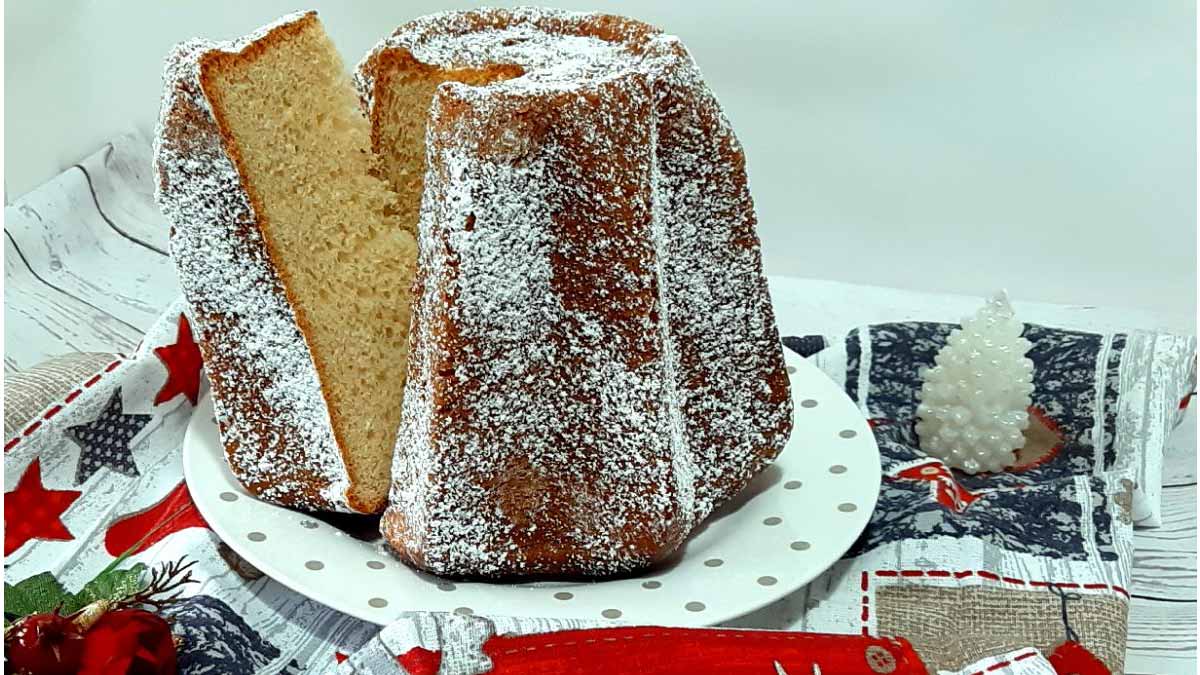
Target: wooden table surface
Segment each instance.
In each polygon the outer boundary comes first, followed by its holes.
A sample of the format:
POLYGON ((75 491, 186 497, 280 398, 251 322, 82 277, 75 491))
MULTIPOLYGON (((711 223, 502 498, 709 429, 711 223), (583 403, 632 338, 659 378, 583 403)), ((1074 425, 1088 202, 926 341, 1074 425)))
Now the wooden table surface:
MULTIPOLYGON (((143 333, 179 291, 166 246, 166 228, 153 200, 147 142, 134 137, 123 137, 46 186, 25 196, 5 208, 5 373, 20 371, 52 356, 78 351, 131 352, 143 333)), ((1170 675, 1196 672, 1197 495, 1195 409, 1193 405, 1187 421, 1168 448, 1163 485, 1163 527, 1136 530, 1132 598, 1130 609, 1127 672, 1142 675, 1170 675)))

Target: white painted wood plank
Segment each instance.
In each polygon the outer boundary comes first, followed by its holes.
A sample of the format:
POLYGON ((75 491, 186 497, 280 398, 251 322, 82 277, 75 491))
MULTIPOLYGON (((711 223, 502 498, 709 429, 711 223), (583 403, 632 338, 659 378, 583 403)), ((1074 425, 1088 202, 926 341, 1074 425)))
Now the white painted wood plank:
POLYGON ((161 252, 167 251, 168 227, 154 200, 154 179, 152 167, 152 151, 150 141, 134 131, 117 137, 102 150, 83 160, 77 167, 86 173, 98 210, 114 227, 147 246, 161 252))
POLYGON ((139 328, 126 324, 106 313, 78 299, 44 284, 33 275, 10 240, 5 236, 4 265, 5 371, 22 370, 53 356, 82 351, 130 351, 141 338, 143 332, 139 328))
POLYGON ((1126 654, 1126 675, 1196 675, 1196 662, 1195 657, 1186 657, 1180 658, 1160 655, 1155 653, 1138 653, 1126 654))
POLYGON ((1163 497, 1163 525, 1159 528, 1135 530, 1132 592, 1136 595, 1172 600, 1196 601, 1196 557, 1197 534, 1196 529, 1196 486, 1164 488, 1163 497))
POLYGON ((1200 407, 1200 401, 1194 399, 1189 406, 1179 427, 1170 437, 1164 456, 1164 468, 1163 485, 1166 486, 1196 483, 1197 453, 1197 407, 1200 407))
POLYGON ((179 292, 173 265, 165 254, 150 250, 121 234, 105 221, 96 208, 83 171, 73 170, 65 173, 12 206, 5 208, 5 228, 22 252, 29 266, 41 279, 123 321, 142 329, 148 328, 160 312, 179 292))
POLYGON ((1194 675, 1196 671, 1196 626, 1197 616, 1195 603, 1175 603, 1134 598, 1131 603, 1126 668, 1126 673, 1142 675, 1194 675))

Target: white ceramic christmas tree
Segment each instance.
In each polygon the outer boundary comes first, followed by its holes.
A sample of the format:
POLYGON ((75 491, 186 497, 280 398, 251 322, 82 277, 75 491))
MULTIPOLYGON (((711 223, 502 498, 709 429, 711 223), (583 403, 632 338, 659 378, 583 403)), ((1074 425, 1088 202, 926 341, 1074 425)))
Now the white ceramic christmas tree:
POLYGON ((924 370, 916 430, 922 451, 968 473, 1000 471, 1014 463, 1014 452, 1024 445, 1023 431, 1029 426, 1028 409, 1031 403, 1033 364, 1025 355, 1032 344, 1021 336, 1023 326, 1015 317, 1006 294, 1001 292, 987 302, 975 316, 964 320, 961 327, 951 332, 945 345, 935 357, 935 366, 924 370))

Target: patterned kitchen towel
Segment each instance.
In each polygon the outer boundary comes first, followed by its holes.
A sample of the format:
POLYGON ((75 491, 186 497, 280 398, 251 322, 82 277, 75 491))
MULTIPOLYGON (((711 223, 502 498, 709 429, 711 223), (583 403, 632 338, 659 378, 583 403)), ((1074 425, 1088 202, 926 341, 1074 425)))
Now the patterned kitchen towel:
MULTIPOLYGON (((790 618, 785 626, 753 625, 755 615, 730 624, 747 628, 784 628, 821 633, 904 636, 929 666, 955 673, 977 661, 1022 649, 1047 654, 1064 638, 1063 611, 1083 643, 1117 673, 1122 667, 1131 555, 1132 491, 1145 447, 1120 441, 1148 424, 1168 424, 1175 412, 1162 409, 1192 387, 1194 340, 1157 335, 1098 336, 1030 326, 1025 335, 1034 343, 1036 419, 1018 471, 990 476, 960 476, 920 453, 912 427, 919 366, 929 363, 950 329, 947 325, 913 323, 872 326, 833 340, 810 357, 845 388, 871 421, 882 451, 885 478, 879 504, 863 537, 841 563, 775 608, 790 618), (1143 417, 1120 414, 1126 409, 1142 409, 1143 417)), ((189 416, 207 386, 189 324, 176 303, 149 332, 132 358, 117 358, 61 394, 7 441, 5 461, 5 563, 9 584, 48 570, 69 590, 75 590, 128 547, 139 545, 130 562, 153 564, 186 556, 195 560, 202 583, 172 611, 184 639, 182 673, 321 672, 366 644, 379 628, 319 605, 282 587, 241 560, 210 531, 192 503, 182 476, 180 448, 189 416)))
POLYGON ((930 666, 956 671, 981 655, 1030 646, 1046 651, 1064 639, 1064 611, 1082 642, 1115 672, 1122 671, 1132 552, 1132 524, 1138 512, 1135 485, 1153 483, 1149 496, 1157 496, 1163 444, 1195 387, 1195 339, 1143 332, 1101 335, 1027 324, 1024 335, 1031 343, 1035 387, 1026 444, 1011 471, 973 476, 954 471, 920 450, 915 428, 921 368, 930 367, 954 325, 922 322, 869 325, 843 337, 785 337, 785 346, 810 358, 845 389, 867 418, 880 446, 884 478, 878 504, 863 536, 835 568, 790 600, 804 630, 905 636, 930 666), (1066 600, 1053 591, 1070 591, 1066 600))

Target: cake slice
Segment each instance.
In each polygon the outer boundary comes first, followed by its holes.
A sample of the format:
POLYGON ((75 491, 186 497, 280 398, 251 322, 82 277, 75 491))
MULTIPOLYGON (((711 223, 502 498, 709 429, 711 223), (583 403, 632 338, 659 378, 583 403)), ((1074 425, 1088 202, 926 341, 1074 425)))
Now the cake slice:
POLYGON ((171 225, 171 248, 212 386, 216 414, 230 468, 249 491, 265 499, 297 508, 374 513, 384 508, 405 379, 411 283, 418 254, 411 224, 398 221, 396 193, 376 175, 381 165, 371 148, 370 132, 341 59, 313 12, 290 15, 235 42, 190 41, 178 46, 166 60, 163 104, 156 142, 157 198, 171 225))

